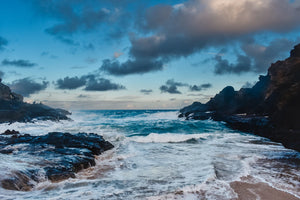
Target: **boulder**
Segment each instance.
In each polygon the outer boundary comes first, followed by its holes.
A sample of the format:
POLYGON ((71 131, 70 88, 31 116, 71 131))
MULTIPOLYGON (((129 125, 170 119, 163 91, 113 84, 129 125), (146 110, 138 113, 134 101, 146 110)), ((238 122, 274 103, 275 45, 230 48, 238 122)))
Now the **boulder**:
POLYGON ((95 156, 113 148, 112 144, 104 140, 102 136, 92 133, 89 134, 85 133, 69 134, 71 133, 52 132, 42 136, 32 136, 28 134, 23 135, 17 134, 10 136, 15 131, 6 131, 5 133, 0 135, 0 154, 12 154, 16 157, 22 157, 22 155, 29 155, 34 158, 34 163, 31 163, 29 168, 16 171, 15 170, 10 172, 10 177, 0 179, 1 184, 4 189, 27 191, 32 189, 37 182, 48 180, 55 182, 61 181, 70 178, 75 178, 77 172, 95 165, 95 156))

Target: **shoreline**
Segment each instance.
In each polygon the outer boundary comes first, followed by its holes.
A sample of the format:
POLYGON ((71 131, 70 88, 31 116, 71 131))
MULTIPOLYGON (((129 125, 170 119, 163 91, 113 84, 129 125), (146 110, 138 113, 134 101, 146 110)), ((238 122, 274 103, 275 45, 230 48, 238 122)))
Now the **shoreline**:
POLYGON ((238 196, 237 200, 249 200, 253 199, 270 200, 300 200, 300 198, 297 197, 287 192, 274 188, 270 186, 266 183, 260 182, 256 183, 252 183, 241 181, 235 181, 230 183, 230 186, 233 190, 238 196))

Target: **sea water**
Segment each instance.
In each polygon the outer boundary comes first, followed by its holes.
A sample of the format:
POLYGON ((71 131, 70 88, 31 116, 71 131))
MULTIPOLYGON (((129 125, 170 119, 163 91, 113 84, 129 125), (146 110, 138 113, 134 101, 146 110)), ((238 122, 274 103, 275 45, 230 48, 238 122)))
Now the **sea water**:
MULTIPOLYGON (((289 193, 300 198, 300 154, 295 151, 287 149, 281 145, 264 138, 230 129, 222 122, 217 122, 210 120, 200 121, 179 119, 177 111, 162 110, 150 111, 143 110, 133 111, 123 110, 125 111, 75 111, 71 116, 72 120, 59 122, 45 121, 36 121, 32 123, 0 124, 0 133, 8 129, 13 129, 33 135, 42 135, 54 131, 76 133, 80 132, 95 133, 102 135, 115 146, 114 150, 109 150, 96 158, 96 166, 82 171, 74 178, 55 183, 45 180, 36 184, 33 190, 28 192, 11 191, 0 188, 0 199, 128 199, 233 199, 238 196, 230 186, 233 181, 237 181, 250 176, 252 181, 264 182, 272 187, 289 193)), ((15 157, 8 155, 0 155, 0 179, 7 176, 11 171, 25 169, 33 158, 28 155, 20 157, 15 157)))

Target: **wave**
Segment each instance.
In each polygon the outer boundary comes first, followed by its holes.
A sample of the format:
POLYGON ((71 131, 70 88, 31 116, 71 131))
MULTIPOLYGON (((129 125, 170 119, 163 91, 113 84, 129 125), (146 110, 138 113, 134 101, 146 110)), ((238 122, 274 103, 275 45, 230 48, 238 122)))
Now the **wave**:
POLYGON ((187 142, 191 142, 196 141, 200 139, 206 140, 211 134, 201 133, 203 134, 189 134, 191 135, 184 134, 180 134, 168 133, 162 134, 152 133, 146 136, 135 136, 128 138, 132 141, 134 141, 140 143, 174 143, 187 142))

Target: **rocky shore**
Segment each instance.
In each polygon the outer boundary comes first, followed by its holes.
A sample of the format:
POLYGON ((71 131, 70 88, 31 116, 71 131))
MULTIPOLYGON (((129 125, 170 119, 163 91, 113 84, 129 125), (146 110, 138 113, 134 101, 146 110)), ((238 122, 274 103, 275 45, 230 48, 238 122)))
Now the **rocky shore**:
POLYGON ((66 110, 60 109, 55 109, 40 103, 28 104, 30 103, 23 102, 23 98, 22 96, 11 91, 9 87, 4 84, 0 81, 0 123, 24 122, 29 122, 35 119, 42 120, 51 120, 56 121, 61 120, 65 120, 70 119, 66 116, 72 114, 66 110))
POLYGON ((228 126, 235 129, 256 134, 265 137, 269 138, 274 141, 282 143, 286 147, 300 151, 300 43, 290 52, 290 57, 283 61, 278 61, 272 64, 268 70, 268 74, 264 76, 260 76, 258 82, 251 88, 243 88, 236 92, 233 87, 227 86, 219 93, 212 98, 205 105, 199 102, 195 102, 191 105, 181 109, 179 117, 183 117, 187 119, 203 120, 210 119, 226 122, 228 126))
POLYGON ((32 136, 27 134, 22 135, 17 131, 12 131, 8 130, 0 135, 0 154, 11 155, 20 162, 24 162, 28 164, 21 169, 8 171, 5 176, 0 178, 1 186, 6 189, 12 190, 27 191, 32 189, 37 183, 48 180, 54 182, 61 181, 70 178, 75 178, 75 174, 81 170, 95 165, 95 156, 115 147, 112 144, 104 140, 102 136, 91 133, 90 134, 84 133, 73 134, 56 132, 49 133, 43 136, 32 136), (26 160, 27 156, 31 159, 26 160))

